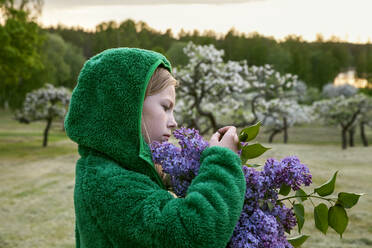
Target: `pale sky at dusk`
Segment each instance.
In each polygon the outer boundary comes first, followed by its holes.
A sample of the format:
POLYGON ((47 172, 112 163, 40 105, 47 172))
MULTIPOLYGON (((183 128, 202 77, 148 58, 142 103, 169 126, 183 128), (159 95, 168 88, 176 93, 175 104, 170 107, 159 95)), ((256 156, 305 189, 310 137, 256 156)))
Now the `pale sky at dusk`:
POLYGON ((210 30, 223 34, 233 27, 240 32, 249 33, 255 31, 266 36, 273 36, 279 40, 289 34, 301 35, 307 40, 314 40, 317 33, 322 33, 326 39, 333 35, 345 40, 364 43, 372 39, 372 0, 232 0, 228 1, 220 0, 206 0, 202 1, 192 0, 159 0, 155 1, 147 0, 89 0, 76 1, 72 0, 44 0, 44 7, 40 22, 44 25, 55 25, 59 23, 69 26, 79 26, 92 31, 100 22, 113 20, 119 23, 129 18, 135 21, 144 21, 151 27, 160 31, 164 31, 168 28, 172 29, 173 33, 177 34, 182 28, 187 31, 198 29, 199 31, 210 30))

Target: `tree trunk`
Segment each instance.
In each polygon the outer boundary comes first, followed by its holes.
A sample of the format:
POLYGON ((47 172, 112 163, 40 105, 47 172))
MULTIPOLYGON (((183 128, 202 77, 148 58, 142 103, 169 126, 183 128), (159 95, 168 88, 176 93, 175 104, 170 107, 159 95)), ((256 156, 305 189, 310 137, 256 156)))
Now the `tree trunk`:
POLYGON ((367 147, 368 147, 368 140, 365 134, 365 130, 364 127, 365 123, 363 122, 361 122, 360 125, 360 132, 362 141, 364 146, 367 147))
MULTIPOLYGON (((216 121, 215 117, 212 112, 206 111, 203 110, 201 104, 204 97, 204 96, 207 92, 205 91, 204 84, 202 84, 201 92, 199 96, 196 90, 193 90, 192 95, 194 98, 194 104, 198 113, 202 116, 206 117, 210 121, 211 125, 211 127, 206 130, 206 132, 210 130, 210 129, 215 130, 217 130, 218 125, 216 121)), ((193 76, 192 76, 195 89, 197 89, 197 84, 202 76, 199 76, 199 69, 202 62, 199 62, 195 67, 195 71, 193 76)))
POLYGON ((346 128, 342 128, 342 134, 341 132, 342 138, 342 149, 346 149, 347 147, 347 130, 346 128))
POLYGON ((200 131, 200 127, 199 124, 198 124, 196 119, 192 118, 190 121, 191 125, 190 124, 190 128, 195 128, 195 129, 200 131))
POLYGON ((342 149, 346 149, 347 147, 347 132, 353 125, 358 116, 361 112, 360 108, 358 111, 354 113, 350 121, 349 121, 345 124, 341 122, 340 125, 341 123, 342 132, 341 130, 342 140, 342 149))
POLYGON ((269 139, 269 141, 267 142, 272 143, 273 142, 274 136, 278 134, 279 132, 280 134, 280 130, 275 130, 270 134, 269 139))
POLYGON ((62 128, 61 131, 64 132, 65 132, 64 119, 63 117, 61 123, 62 124, 62 128))
POLYGON ((251 121, 250 125, 252 125, 256 124, 256 123, 258 119, 256 112, 256 101, 259 97, 260 96, 255 96, 251 102, 251 110, 254 117, 255 118, 251 121))
POLYGON ((47 125, 44 131, 43 147, 46 147, 47 146, 48 138, 48 133, 52 123, 53 118, 52 120, 52 118, 48 118, 47 121, 47 125))
POLYGON ((350 147, 354 147, 354 141, 355 127, 353 127, 348 130, 349 136, 349 145, 350 147))
POLYGON ((284 124, 283 128, 284 134, 284 143, 287 144, 288 140, 288 131, 287 120, 284 116, 283 120, 283 124, 284 124))

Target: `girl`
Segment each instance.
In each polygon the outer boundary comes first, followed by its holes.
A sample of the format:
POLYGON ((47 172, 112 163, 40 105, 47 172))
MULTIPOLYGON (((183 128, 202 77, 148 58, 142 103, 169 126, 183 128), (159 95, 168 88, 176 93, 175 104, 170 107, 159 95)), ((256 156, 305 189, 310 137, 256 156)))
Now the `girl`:
POLYGON ((80 156, 76 166, 76 177, 74 192, 76 247, 200 247, 207 248, 226 247, 242 210, 246 185, 237 151, 238 138, 235 127, 224 127, 211 137, 210 146, 204 150, 201 156, 201 165, 198 175, 191 184, 185 198, 176 198, 167 190, 155 168, 148 144, 154 141, 164 141, 168 139, 173 128, 177 127, 173 114, 175 102, 175 88, 178 84, 171 75, 171 66, 168 60, 161 54, 151 51, 133 48, 118 48, 104 51, 87 61, 80 73, 77 85, 73 92, 65 124, 67 135, 77 143, 80 156))

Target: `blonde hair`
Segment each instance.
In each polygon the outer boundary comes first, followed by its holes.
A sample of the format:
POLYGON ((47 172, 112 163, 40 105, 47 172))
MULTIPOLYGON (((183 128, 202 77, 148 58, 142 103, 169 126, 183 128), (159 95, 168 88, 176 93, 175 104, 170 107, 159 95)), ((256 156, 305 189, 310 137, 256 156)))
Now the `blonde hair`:
POLYGON ((156 94, 161 91, 167 87, 171 85, 173 85, 177 88, 179 86, 179 82, 176 80, 174 78, 167 69, 164 68, 159 66, 155 71, 150 79, 146 90, 145 97, 150 96, 156 94))

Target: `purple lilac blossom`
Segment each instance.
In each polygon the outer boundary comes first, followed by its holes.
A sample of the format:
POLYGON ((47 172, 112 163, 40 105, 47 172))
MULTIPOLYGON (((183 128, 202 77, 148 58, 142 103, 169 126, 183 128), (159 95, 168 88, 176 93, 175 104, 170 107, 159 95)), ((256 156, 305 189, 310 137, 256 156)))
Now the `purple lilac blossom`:
MULTIPOLYGON (((245 196, 245 200, 241 216, 234 230, 233 235, 226 247, 233 248, 285 248, 292 247, 286 239, 285 232, 289 232, 296 224, 296 218, 292 208, 287 208, 284 204, 278 203, 278 192, 282 184, 286 184, 294 190, 299 189, 301 185, 308 186, 312 181, 312 177, 306 165, 300 163, 300 160, 294 156, 290 156, 278 161, 272 158, 267 159, 266 163, 261 171, 245 166, 242 167, 247 186, 245 196)), ((182 197, 186 196, 187 190, 192 180, 198 173, 200 165, 200 156, 204 149, 208 146, 208 142, 204 141, 197 130, 193 129, 180 128, 174 131, 174 135, 178 141, 180 148, 168 142, 159 143, 155 142, 150 145, 155 163, 161 164, 164 172, 170 174, 172 186, 177 196, 182 197)))
POLYGON ((312 177, 306 165, 300 163, 300 160, 295 156, 290 156, 285 158, 280 162, 270 157, 266 162, 264 168, 264 173, 270 182, 270 185, 275 186, 278 188, 283 184, 290 186, 294 190, 298 190, 303 183, 306 187, 310 185, 312 181, 312 177))
POLYGON ((169 142, 154 142, 150 145, 152 152, 154 162, 161 165, 164 172, 170 175, 171 179, 171 183, 174 191, 177 196, 182 197, 186 196, 187 189, 191 183, 192 180, 198 173, 200 165, 200 155, 209 144, 202 137, 196 129, 187 129, 183 127, 174 131, 173 134, 178 141, 180 148, 169 142))

